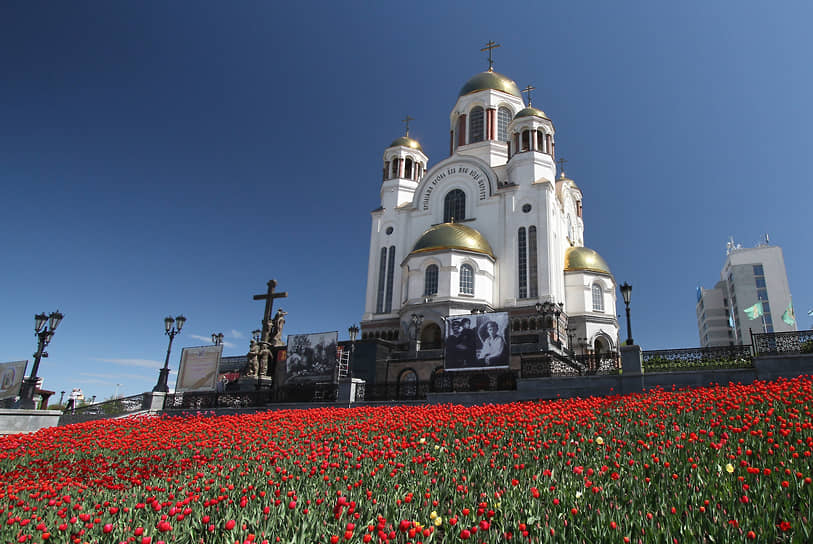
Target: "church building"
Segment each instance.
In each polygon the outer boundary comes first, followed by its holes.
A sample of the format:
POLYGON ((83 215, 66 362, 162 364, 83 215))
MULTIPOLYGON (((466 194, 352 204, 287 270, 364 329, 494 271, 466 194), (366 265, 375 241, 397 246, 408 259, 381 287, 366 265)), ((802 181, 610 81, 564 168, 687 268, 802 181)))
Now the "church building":
MULTIPOLYGON (((484 312, 507 312, 512 340, 511 368, 519 368, 523 350, 518 339, 541 338, 532 351, 556 351, 561 354, 612 353, 618 350, 618 323, 616 315, 616 282, 605 260, 595 251, 584 246, 584 193, 562 170, 557 177, 555 158, 556 139, 553 121, 544 111, 526 104, 516 82, 490 68, 464 83, 450 112, 449 155, 432 166, 420 143, 408 135, 395 139, 384 152, 379 207, 372 212, 365 309, 361 325, 362 339, 382 339, 411 354, 441 349, 447 317, 484 312)), ((438 370, 436 365, 418 374, 438 370)))

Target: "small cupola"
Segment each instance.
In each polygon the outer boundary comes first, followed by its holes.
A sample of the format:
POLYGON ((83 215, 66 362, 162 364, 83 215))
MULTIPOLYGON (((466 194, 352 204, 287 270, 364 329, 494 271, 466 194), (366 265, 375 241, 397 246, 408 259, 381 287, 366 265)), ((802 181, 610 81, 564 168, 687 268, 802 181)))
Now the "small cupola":
POLYGON ((518 112, 514 117, 509 127, 510 136, 509 147, 509 158, 520 153, 531 152, 544 153, 555 159, 554 127, 552 122, 545 112, 532 106, 531 91, 536 89, 529 84, 523 91, 528 94, 528 106, 518 112))
POLYGON ((403 120, 406 124, 406 130, 405 135, 395 139, 385 151, 384 156, 383 175, 382 180, 401 179, 417 182, 422 178, 426 170, 428 160, 419 142, 409 136, 409 121, 414 119, 408 116, 403 120))

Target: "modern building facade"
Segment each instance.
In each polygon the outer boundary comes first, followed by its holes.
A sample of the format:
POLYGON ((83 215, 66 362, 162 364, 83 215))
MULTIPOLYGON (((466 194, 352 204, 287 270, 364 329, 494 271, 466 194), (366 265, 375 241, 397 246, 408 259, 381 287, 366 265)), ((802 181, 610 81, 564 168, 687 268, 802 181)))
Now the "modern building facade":
POLYGON ((781 332, 797 330, 782 250, 779 246, 770 246, 767 241, 752 248, 744 248, 732 241, 728 241, 726 260, 720 274, 721 280, 711 289, 699 288, 696 309, 699 336, 702 347, 719 346, 751 343, 750 332, 781 332))
POLYGON ((557 177, 555 158, 555 130, 552 120, 542 111, 525 103, 515 82, 491 69, 476 75, 463 85, 450 113, 449 156, 432 166, 420 143, 406 135, 398 138, 384 151, 379 207, 372 212, 365 311, 361 325, 363 339, 379 338, 403 345, 414 332, 416 316, 420 316, 417 338, 421 349, 440 348, 445 318, 484 311, 509 313, 512 333, 542 329, 538 305, 551 302, 557 306, 555 329, 559 346, 601 352, 617 351, 616 282, 606 262, 597 252, 584 246, 583 191, 561 171, 557 177))

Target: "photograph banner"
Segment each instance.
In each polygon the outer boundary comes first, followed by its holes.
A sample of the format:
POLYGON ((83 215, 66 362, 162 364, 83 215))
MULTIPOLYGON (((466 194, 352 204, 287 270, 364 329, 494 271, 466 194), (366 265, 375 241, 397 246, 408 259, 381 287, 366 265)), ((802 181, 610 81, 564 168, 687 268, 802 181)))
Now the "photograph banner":
POLYGON ((334 382, 336 380, 338 331, 331 332, 296 335, 289 335, 287 348, 286 369, 284 383, 289 384, 318 383, 334 382))
POLYGON ((510 354, 509 335, 509 321, 507 312, 494 313, 450 316, 446 319, 445 344, 445 370, 451 371, 490 368, 508 368, 510 354))
POLYGON ((176 393, 191 391, 215 391, 218 375, 218 371, 223 345, 215 346, 209 346, 184 348, 182 352, 181 361, 175 388, 176 393))
POLYGON ((18 395, 28 360, 0 363, 0 400, 14 397, 18 395))

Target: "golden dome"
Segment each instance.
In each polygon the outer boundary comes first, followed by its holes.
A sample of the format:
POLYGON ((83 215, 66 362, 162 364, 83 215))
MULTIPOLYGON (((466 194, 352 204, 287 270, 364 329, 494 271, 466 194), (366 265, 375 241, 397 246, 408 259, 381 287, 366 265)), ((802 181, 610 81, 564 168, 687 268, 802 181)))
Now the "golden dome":
POLYGON ((533 107, 529 106, 519 112, 515 115, 515 119, 523 117, 537 117, 545 119, 550 120, 543 111, 533 107))
POLYGON ((566 176, 564 172, 562 171, 557 179, 557 181, 565 182, 569 183, 570 186, 577 190, 581 192, 581 190, 575 182, 575 181, 567 177, 566 176))
POLYGON ((459 97, 478 91, 490 89, 498 90, 517 97, 522 98, 521 94, 515 82, 507 77, 492 71, 487 71, 478 74, 468 80, 460 90, 459 97))
POLYGON ((393 141, 390 146, 391 147, 403 146, 421 151, 423 151, 421 146, 419 142, 407 136, 402 136, 393 141))
POLYGON ((480 232, 470 227, 456 223, 445 223, 428 228, 418 240, 410 254, 432 251, 451 249, 464 250, 484 254, 494 258, 492 248, 480 232))
POLYGON ((594 250, 584 247, 572 247, 567 249, 565 254, 564 271, 580 271, 584 270, 612 275, 607 264, 601 256, 594 250))

